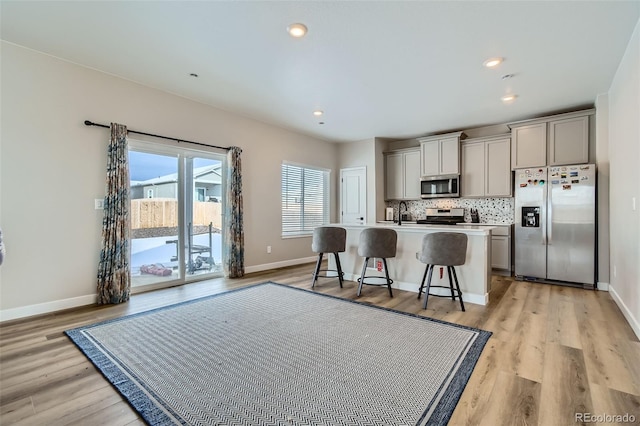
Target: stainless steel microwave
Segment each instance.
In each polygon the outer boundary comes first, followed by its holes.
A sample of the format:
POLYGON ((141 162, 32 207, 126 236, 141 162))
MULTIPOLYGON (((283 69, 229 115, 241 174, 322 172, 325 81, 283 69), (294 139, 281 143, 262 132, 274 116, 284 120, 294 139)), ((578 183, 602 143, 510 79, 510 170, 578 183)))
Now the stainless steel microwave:
POLYGON ((459 197, 459 175, 440 175, 438 176, 425 176, 421 177, 420 185, 421 191, 421 198, 425 199, 432 198, 450 198, 459 197))

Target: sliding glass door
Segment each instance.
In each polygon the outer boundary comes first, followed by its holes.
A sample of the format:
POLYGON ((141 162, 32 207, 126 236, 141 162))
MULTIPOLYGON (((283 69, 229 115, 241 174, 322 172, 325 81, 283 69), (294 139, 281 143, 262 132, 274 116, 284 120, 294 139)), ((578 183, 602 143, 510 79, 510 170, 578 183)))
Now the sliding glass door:
POLYGON ((185 157, 185 201, 185 215, 186 219, 185 238, 186 243, 184 247, 185 253, 187 277, 209 274, 222 273, 221 255, 222 205, 222 168, 223 164, 220 159, 197 157, 185 157))
POLYGON ((225 156, 217 154, 130 140, 131 216, 131 255, 132 285, 134 289, 168 286, 221 275, 222 230, 223 222, 223 172, 225 156))

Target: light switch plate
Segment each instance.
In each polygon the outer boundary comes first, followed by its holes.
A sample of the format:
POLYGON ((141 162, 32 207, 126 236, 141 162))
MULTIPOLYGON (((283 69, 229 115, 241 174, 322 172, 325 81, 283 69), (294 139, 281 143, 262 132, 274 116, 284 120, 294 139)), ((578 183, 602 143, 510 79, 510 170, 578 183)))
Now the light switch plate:
POLYGON ((104 199, 95 199, 94 202, 94 206, 96 210, 103 210, 104 208, 104 199))

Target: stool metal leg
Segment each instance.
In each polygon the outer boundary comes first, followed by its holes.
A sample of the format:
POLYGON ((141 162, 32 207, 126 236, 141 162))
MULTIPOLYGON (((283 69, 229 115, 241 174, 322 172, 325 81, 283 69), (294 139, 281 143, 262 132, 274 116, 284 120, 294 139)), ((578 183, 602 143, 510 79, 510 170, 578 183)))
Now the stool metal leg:
POLYGON ((451 266, 447 266, 448 277, 450 290, 451 292, 451 297, 452 301, 455 301, 455 296, 453 282, 451 269, 452 271, 453 267, 451 266))
POLYGON ((460 301, 461 309, 464 313, 465 310, 462 298, 462 292, 461 292, 457 276, 455 269, 455 267, 453 267, 452 266, 453 274, 455 281, 456 287, 458 291, 458 296, 460 301))
POLYGON ((422 293, 429 268, 430 265, 428 263, 425 267, 425 270, 422 279, 419 289, 418 294, 418 301, 420 298, 422 293))
POLYGON ((391 285, 392 280, 391 282, 389 275, 388 270, 386 259, 387 258, 382 258, 384 266, 386 280, 388 289, 391 298, 392 297, 393 297, 391 285))
POLYGON ((366 268, 369 258, 370 257, 366 257, 364 261, 363 268, 362 267, 361 277, 358 279, 359 283, 357 294, 357 296, 360 296, 363 285, 363 282, 365 278, 366 268))
POLYGON ((429 265, 428 268, 428 276, 426 288, 425 293, 425 297, 423 307, 423 309, 427 309, 427 306, 430 288, 433 270, 434 269, 434 265, 429 265))
POLYGON ((314 288, 316 282, 319 274, 321 265, 323 258, 323 253, 319 253, 318 256, 318 258, 315 270, 313 274, 312 288, 314 288))
POLYGON ((339 255, 337 252, 335 252, 333 253, 335 258, 337 271, 339 280, 340 288, 343 288, 343 274, 340 262, 339 255))

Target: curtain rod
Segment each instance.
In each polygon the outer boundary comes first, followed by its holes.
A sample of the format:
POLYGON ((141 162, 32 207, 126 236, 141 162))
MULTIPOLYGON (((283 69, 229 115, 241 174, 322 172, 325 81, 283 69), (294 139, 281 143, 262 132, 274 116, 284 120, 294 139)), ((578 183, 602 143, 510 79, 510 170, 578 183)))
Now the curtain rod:
MULTIPOLYGON (((127 133, 132 133, 149 136, 175 141, 179 143, 186 143, 208 147, 212 148, 216 148, 225 150, 229 150, 229 147, 224 147, 196 142, 165 136, 149 133, 132 130, 127 129, 127 133)), ((84 123, 87 126, 94 126, 106 128, 110 128, 111 126, 92 122, 88 120, 85 120, 84 123)))

